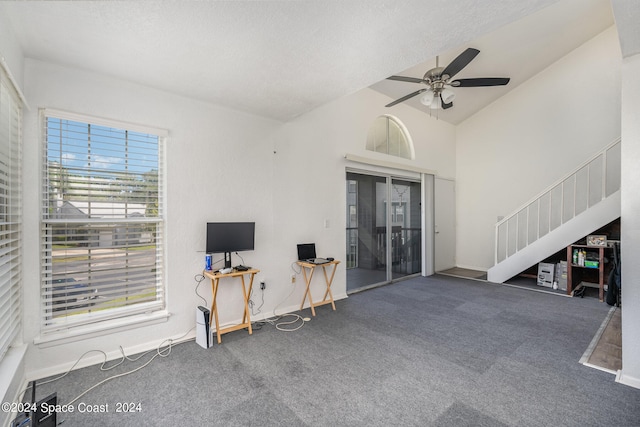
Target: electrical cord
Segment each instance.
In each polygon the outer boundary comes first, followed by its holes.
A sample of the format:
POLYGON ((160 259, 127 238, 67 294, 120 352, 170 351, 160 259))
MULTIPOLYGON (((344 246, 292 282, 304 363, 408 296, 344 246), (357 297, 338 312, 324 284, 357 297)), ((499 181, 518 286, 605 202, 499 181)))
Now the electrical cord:
POLYGON ((243 257, 236 251, 235 253, 241 260, 241 265, 244 265, 245 264, 244 261, 243 257))
POLYGON ((297 275, 301 274, 302 272, 302 267, 301 267, 296 263, 298 262, 293 262, 291 265, 291 270, 297 275), (296 270, 296 266, 300 267, 300 268, 296 270))
POLYGON ((257 307, 257 311, 254 311, 254 308, 255 304, 252 299, 253 295, 254 289, 252 289, 248 304, 251 309, 252 315, 252 316, 256 316, 257 314, 261 313, 261 310, 264 304, 264 289, 261 289, 261 304, 257 307))
POLYGON ((276 318, 265 319, 265 322, 271 324, 278 330, 286 332, 292 332, 296 331, 300 329, 304 326, 305 322, 304 318, 297 314, 291 313, 287 313, 289 314, 285 314, 275 317, 276 318), (294 319, 290 321, 276 322, 286 317, 294 317, 294 319), (286 325, 290 325, 294 324, 299 321, 302 321, 302 323, 295 327, 283 327, 286 325))
POLYGON ((196 274, 194 277, 195 280, 197 284, 196 287, 196 295, 198 295, 203 302, 205 307, 208 307, 207 301, 203 296, 198 293, 198 287, 199 289, 201 283, 203 282, 205 278, 203 274, 196 274))
POLYGON ((287 300, 288 300, 295 290, 295 282, 292 286, 291 292, 279 303, 274 307, 273 312, 273 317, 278 317, 278 315, 276 313, 276 311, 280 305, 281 305, 287 300))
MULTIPOLYGON (((304 326, 305 321, 303 317, 293 313, 289 313, 281 315, 276 314, 278 307, 288 300, 294 292, 296 287, 294 282, 291 287, 291 291, 279 304, 274 307, 273 312, 273 317, 265 320, 264 322, 271 324, 278 330, 286 332, 291 332, 296 331, 304 326), (277 322, 285 317, 294 317, 292 321, 277 322), (290 325, 294 324, 299 321, 302 321, 302 323, 295 327, 285 327, 286 325, 290 325)), ((294 261, 291 265, 292 271, 297 274, 302 273, 294 268, 298 264, 294 261)))
MULTIPOLYGON (((252 330, 260 330, 264 324, 268 323, 274 326, 278 330, 286 332, 291 332, 296 331, 303 327, 306 321, 302 316, 296 314, 290 313, 279 315, 276 314, 277 309, 287 300, 289 299, 295 290, 295 283, 293 283, 290 293, 277 305, 273 308, 273 317, 264 320, 260 322, 256 322, 252 323, 252 330), (278 321, 286 317, 293 317, 293 320, 288 321, 278 322, 278 321), (286 325, 293 325, 299 321, 303 322, 296 327, 289 327, 286 325)), ((251 310, 253 317, 260 313, 264 303, 264 291, 262 288, 261 303, 254 311, 255 303, 253 300, 254 289, 252 289, 248 304, 251 310)), ((293 262, 291 265, 291 269, 296 275, 301 274, 302 270, 296 270, 297 263, 293 262)), ((241 259, 242 264, 244 265, 244 259, 236 251, 236 253, 241 259)))
MULTIPOLYGON (((148 354, 152 352, 156 353, 151 359, 139 367, 129 371, 109 377, 92 386, 70 401, 68 404, 69 406, 94 389, 107 382, 136 372, 146 367, 157 357, 168 357, 170 354, 175 342, 187 336, 196 327, 194 326, 181 336, 175 340, 170 338, 163 340, 157 348, 143 353, 135 358, 128 357, 125 353, 123 347, 119 346, 122 357, 119 362, 112 366, 105 368, 107 361, 107 354, 101 350, 89 350, 81 355, 67 372, 55 378, 36 384, 37 385, 42 385, 54 382, 68 375, 83 358, 88 354, 94 352, 102 353, 105 359, 100 367, 100 371, 108 371, 122 364, 125 360, 132 361, 136 361, 148 354)), ((30 384, 22 393, 24 394, 31 386, 30 384)))
MULTIPOLYGON (((68 405, 72 404, 81 398, 81 397, 103 384, 114 379, 126 376, 134 373, 148 366, 155 358, 159 356, 164 358, 170 355, 173 345, 173 339, 165 339, 156 350, 156 354, 148 361, 139 367, 129 371, 109 377, 99 382, 82 393, 69 402, 68 405), (162 349, 164 342, 168 342, 168 344, 164 350, 162 349)), ((134 359, 130 358, 126 356, 121 346, 120 347, 123 357, 130 361, 136 361, 147 354, 151 351, 146 352, 134 359)), ((193 328, 191 328, 183 337, 187 335, 193 328)))
MULTIPOLYGON (((103 380, 86 390, 68 403, 70 405, 92 390, 105 383, 114 379, 129 375, 138 371, 146 367, 157 357, 168 357, 170 354, 173 346, 174 339, 166 339, 154 350, 150 350, 142 354, 136 358, 131 358, 126 355, 121 345, 119 347, 124 359, 131 361, 136 361, 155 350, 156 354, 151 359, 139 367, 129 371, 109 377, 103 380), (168 343, 166 346, 163 344, 168 343), (163 347, 167 347, 164 350, 163 347)), ((195 327, 190 328, 185 334, 175 340, 180 340, 189 334, 195 327)))
MULTIPOLYGON (((68 375, 87 354, 95 352, 101 353, 103 355, 105 360, 102 363, 100 367, 100 371, 107 371, 112 369, 124 363, 125 359, 124 354, 121 360, 114 365, 105 368, 107 361, 107 355, 104 351, 100 350, 89 350, 82 354, 70 368, 63 374, 57 377, 35 384, 38 385, 43 385, 51 383, 63 378, 68 375)), ((33 386, 29 385, 20 393, 23 394, 33 386)))
POLYGON ((201 283, 205 280, 205 276, 202 274, 197 274, 193 277, 197 283, 195 290, 196 295, 202 299, 205 307, 209 307, 207 301, 203 296, 198 293, 198 289, 201 283))
MULTIPOLYGON (((279 317, 276 313, 276 311, 285 301, 289 299, 295 290, 295 281, 292 285, 291 292, 274 307, 273 312, 273 317, 279 317)), ((296 271, 295 267, 298 263, 294 262, 291 264, 291 268, 294 273, 299 274, 301 273, 301 269, 300 271, 296 271)))

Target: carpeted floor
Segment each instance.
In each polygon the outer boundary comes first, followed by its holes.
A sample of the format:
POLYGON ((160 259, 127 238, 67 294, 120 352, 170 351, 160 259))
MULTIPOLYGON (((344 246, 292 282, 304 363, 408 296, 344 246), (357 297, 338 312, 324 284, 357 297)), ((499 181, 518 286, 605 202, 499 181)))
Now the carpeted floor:
MULTIPOLYGON (((108 405, 108 413, 69 413, 60 415, 66 426, 161 426, 184 425, 256 426, 620 426, 640 425, 640 391, 614 382, 614 375, 578 363, 610 308, 596 299, 566 298, 473 280, 438 275, 416 278, 355 294, 336 303, 337 312, 325 305, 317 310, 317 316, 296 332, 281 332, 267 324, 250 336, 243 330, 224 335, 223 343, 205 351, 191 341, 175 346, 168 357, 158 358, 139 372, 113 379, 87 393, 75 403, 108 405), (131 413, 116 412, 117 403, 135 403, 131 413)), ((39 399, 56 390, 60 403, 66 403, 105 378, 136 368, 150 358, 151 354, 136 362, 127 362, 107 373, 94 366, 78 370, 55 382, 38 387, 39 399)))

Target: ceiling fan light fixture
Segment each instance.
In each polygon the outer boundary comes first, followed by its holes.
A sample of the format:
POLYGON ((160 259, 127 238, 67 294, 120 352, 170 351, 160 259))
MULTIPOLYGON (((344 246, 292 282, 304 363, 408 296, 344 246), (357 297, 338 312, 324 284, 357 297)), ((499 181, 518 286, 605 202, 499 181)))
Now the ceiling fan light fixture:
POLYGON ((445 67, 439 67, 439 56, 436 57, 436 67, 429 70, 424 74, 423 78, 419 78, 403 76, 391 76, 386 79, 419 84, 428 86, 422 88, 400 98, 384 106, 390 107, 424 93, 424 95, 420 98, 420 102, 431 109, 449 109, 454 106, 452 102, 456 96, 451 87, 477 87, 500 86, 508 84, 510 80, 508 77, 493 77, 467 78, 451 81, 451 79, 469 64, 480 52, 478 49, 468 48, 459 55, 445 67))
POLYGON ((445 104, 448 104, 452 102, 455 98, 455 93, 451 90, 447 88, 446 88, 442 90, 441 95, 442 102, 445 104))
POLYGON ((430 90, 429 90, 421 97, 420 101, 423 105, 427 106, 431 106, 434 99, 434 92, 430 90))

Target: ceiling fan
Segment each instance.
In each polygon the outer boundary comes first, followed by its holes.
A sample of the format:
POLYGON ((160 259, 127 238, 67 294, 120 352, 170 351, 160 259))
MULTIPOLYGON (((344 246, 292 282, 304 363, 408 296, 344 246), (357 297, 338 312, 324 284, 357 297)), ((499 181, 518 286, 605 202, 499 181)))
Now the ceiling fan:
POLYGON ((450 63, 450 64, 443 68, 438 65, 439 58, 436 56, 436 67, 427 71, 422 78, 418 78, 401 76, 391 76, 387 79, 392 80, 423 84, 427 86, 394 101, 384 107, 390 107, 424 93, 420 100, 421 103, 433 109, 441 108, 447 109, 452 107, 455 94, 451 89, 453 87, 480 87, 506 85, 510 79, 506 78, 484 77, 486 78, 471 78, 452 80, 452 78, 472 61, 481 52, 473 48, 468 48, 450 63))

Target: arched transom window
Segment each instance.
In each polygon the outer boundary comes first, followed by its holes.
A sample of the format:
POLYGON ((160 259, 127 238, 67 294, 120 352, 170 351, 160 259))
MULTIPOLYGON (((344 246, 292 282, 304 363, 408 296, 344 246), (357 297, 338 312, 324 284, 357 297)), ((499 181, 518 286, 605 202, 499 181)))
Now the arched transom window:
POLYGON ((376 118, 369 130, 367 137, 366 149, 372 151, 383 153, 394 156, 409 159, 414 159, 414 151, 412 142, 409 134, 404 125, 397 119, 391 116, 384 115, 376 118))

